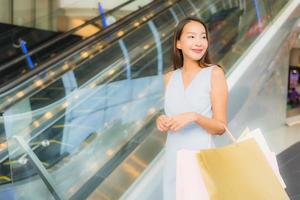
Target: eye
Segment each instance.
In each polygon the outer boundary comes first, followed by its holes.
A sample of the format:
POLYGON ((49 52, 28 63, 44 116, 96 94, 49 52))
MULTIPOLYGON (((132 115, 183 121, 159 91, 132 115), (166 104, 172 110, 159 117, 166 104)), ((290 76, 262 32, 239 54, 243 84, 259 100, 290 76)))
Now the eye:
POLYGON ((191 35, 189 36, 187 37, 189 38, 193 38, 195 37, 191 35))
POLYGON ((206 36, 202 36, 203 40, 204 39, 208 38, 206 36))

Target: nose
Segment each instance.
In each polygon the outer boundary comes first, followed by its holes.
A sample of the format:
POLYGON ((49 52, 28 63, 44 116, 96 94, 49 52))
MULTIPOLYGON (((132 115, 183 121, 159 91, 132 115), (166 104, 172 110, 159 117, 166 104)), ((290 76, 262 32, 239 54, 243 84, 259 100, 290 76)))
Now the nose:
POLYGON ((195 44, 197 47, 201 47, 203 45, 201 40, 197 40, 195 44))
POLYGON ((202 45, 201 42, 197 42, 196 45, 197 46, 201 46, 202 45))

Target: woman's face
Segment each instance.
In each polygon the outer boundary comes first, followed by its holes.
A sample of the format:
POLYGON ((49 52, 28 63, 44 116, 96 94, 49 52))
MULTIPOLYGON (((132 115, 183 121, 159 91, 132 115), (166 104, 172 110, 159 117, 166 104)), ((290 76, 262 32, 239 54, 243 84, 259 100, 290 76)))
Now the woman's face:
POLYGON ((194 61, 197 61, 201 59, 205 53, 208 47, 208 40, 207 40, 205 28, 201 23, 193 21, 191 21, 185 25, 182 32, 180 39, 178 40, 177 41, 176 48, 181 49, 184 57, 184 59, 190 59, 194 61))

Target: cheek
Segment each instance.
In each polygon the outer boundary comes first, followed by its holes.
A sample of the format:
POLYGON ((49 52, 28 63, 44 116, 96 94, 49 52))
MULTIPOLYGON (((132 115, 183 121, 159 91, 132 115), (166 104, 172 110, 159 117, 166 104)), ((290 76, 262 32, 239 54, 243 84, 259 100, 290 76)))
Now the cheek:
POLYGON ((206 49, 208 46, 208 41, 206 40, 203 42, 203 45, 206 49))
POLYGON ((189 48, 187 47, 191 46, 191 41, 189 40, 183 40, 182 44, 181 42, 183 48, 189 48))
POLYGON ((187 40, 181 43, 181 48, 183 52, 184 50, 184 52, 189 50, 192 45, 192 43, 187 40))

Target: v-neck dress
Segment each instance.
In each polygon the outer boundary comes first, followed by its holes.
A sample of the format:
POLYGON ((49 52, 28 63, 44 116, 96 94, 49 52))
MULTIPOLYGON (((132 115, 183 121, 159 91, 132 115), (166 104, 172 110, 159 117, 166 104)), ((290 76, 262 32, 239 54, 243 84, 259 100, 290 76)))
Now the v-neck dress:
MULTIPOLYGON (((182 75, 182 70, 178 69, 174 71, 166 87, 165 94, 164 110, 166 115, 169 116, 175 115, 187 112, 196 112, 206 117, 212 118, 211 99, 210 93, 211 91, 211 74, 214 66, 210 66, 202 69, 197 73, 187 87, 185 89, 184 87, 182 75)), ((163 194, 164 200, 176 200, 176 152, 181 149, 186 149, 197 150, 210 148, 212 144, 212 136, 203 128, 195 123, 193 123, 175 132, 169 131, 167 137, 165 148, 165 160, 163 180, 163 194)))

